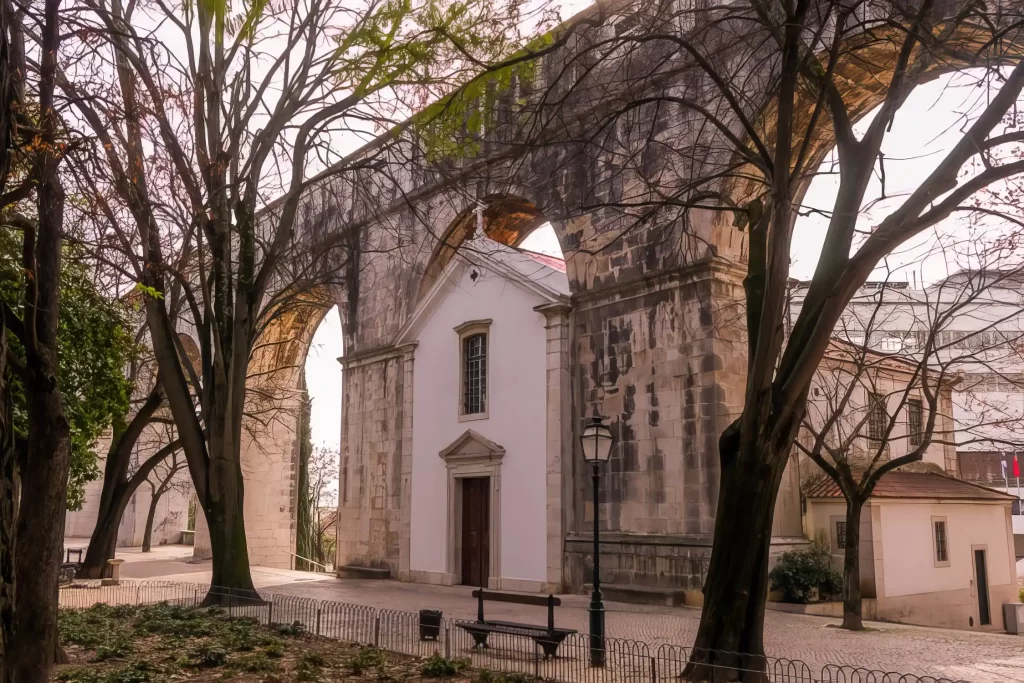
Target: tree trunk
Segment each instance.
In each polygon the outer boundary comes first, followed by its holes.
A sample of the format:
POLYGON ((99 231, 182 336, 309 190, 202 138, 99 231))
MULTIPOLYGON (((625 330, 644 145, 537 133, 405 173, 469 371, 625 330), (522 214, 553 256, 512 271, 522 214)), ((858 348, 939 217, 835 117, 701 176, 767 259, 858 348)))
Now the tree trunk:
POLYGON ((703 612, 690 661, 682 675, 690 681, 764 681, 766 677, 763 643, 763 623, 768 591, 768 562, 775 501, 787 458, 778 453, 766 460, 762 451, 772 449, 769 444, 756 444, 763 450, 742 454, 730 450, 730 428, 720 441, 722 470, 710 565, 704 589, 703 612))
POLYGON ((115 432, 115 440, 108 452, 104 468, 104 475, 97 521, 90 539, 83 563, 76 576, 82 579, 98 579, 110 575, 107 561, 115 557, 118 528, 128 503, 141 483, 162 459, 158 457, 169 450, 175 441, 162 448, 144 463, 130 479, 127 475, 131 461, 131 454, 149 421, 163 403, 159 380, 137 413, 123 429, 115 432))
POLYGON ((846 534, 844 552, 843 592, 843 618, 842 627, 851 630, 863 630, 861 589, 860 585, 859 546, 860 523, 863 506, 863 501, 859 499, 847 500, 846 521, 846 534))
POLYGON ((215 604, 224 600, 217 588, 228 589, 235 595, 256 594, 251 577, 244 521, 242 473, 237 458, 218 457, 212 462, 211 475, 218 480, 218 485, 211 485, 206 508, 207 521, 211 538, 212 562, 211 590, 206 599, 206 604, 215 604))
POLYGON ((159 500, 166 491, 168 482, 174 475, 173 471, 168 475, 168 479, 158 487, 151 487, 153 490, 149 507, 142 546, 142 552, 146 553, 151 551, 152 534, 156 510, 159 500))
POLYGON ((18 517, 15 565, 17 584, 15 604, 15 644, 9 654, 14 679, 19 682, 43 682, 48 680, 57 649, 58 574, 62 558, 67 483, 69 471, 70 435, 61 397, 50 374, 33 380, 37 390, 26 391, 29 417, 28 458, 21 477, 22 493, 18 517), (50 384, 50 391, 40 391, 42 384, 50 384))
MULTIPOLYGON (((8 383, 8 372, 6 367, 7 339, 6 323, 2 312, 0 312, 0 653, 14 646, 16 585, 15 574, 16 531, 18 497, 17 490, 16 456, 14 441, 14 428, 12 416, 12 398, 8 383)), ((11 680, 7 665, 0 667, 4 683, 11 680)))
POLYGON ((115 496, 115 501, 113 506, 101 510, 87 548, 84 560, 76 575, 79 579, 99 579, 109 575, 110 568, 107 561, 115 557, 119 524, 132 494, 120 491, 115 496))

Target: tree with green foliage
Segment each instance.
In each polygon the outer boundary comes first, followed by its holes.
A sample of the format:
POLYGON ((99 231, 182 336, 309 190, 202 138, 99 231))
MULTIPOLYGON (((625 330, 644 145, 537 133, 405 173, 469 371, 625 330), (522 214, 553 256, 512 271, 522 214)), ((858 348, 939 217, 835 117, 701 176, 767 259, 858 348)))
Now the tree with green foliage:
MULTIPOLYGON (((129 332, 124 304, 101 290, 94 282, 90 268, 76 248, 65 246, 60 288, 62 314, 59 321, 57 336, 59 373, 71 438, 71 456, 66 507, 70 510, 82 509, 85 485, 99 477, 97 443, 108 429, 127 412, 131 385, 125 375, 125 370, 135 352, 134 340, 129 332)), ((9 234, 0 234, 0 299, 9 309, 19 315, 23 314, 20 293, 24 286, 20 239, 9 234)), ((11 382, 16 450, 27 449, 28 417, 24 387, 15 376, 11 382)), ((23 357, 20 341, 12 335, 7 348, 19 358, 23 357)))
MULTIPOLYGON (((254 2, 235 7, 219 2, 128 3, 85 0, 108 44, 94 52, 95 67, 62 76, 62 88, 101 143, 102 159, 81 174, 99 189, 95 197, 106 245, 120 245, 129 271, 145 293, 146 316, 165 395, 209 529, 213 556, 212 584, 234 589, 252 590, 244 522, 241 459, 243 420, 255 395, 246 381, 265 329, 297 311, 323 305, 310 294, 357 272, 362 244, 357 220, 348 228, 310 225, 301 235, 295 230, 303 196, 310 186, 339 174, 408 173, 415 162, 385 146, 369 154, 347 157, 344 143, 394 127, 412 112, 472 79, 481 67, 502 59, 522 46, 520 29, 530 18, 519 0, 426 0, 374 0, 357 8, 341 0, 286 0, 282 3, 254 2), (181 322, 193 329, 200 351, 194 360, 182 351, 175 327, 181 322), (187 301, 178 320, 171 313, 178 297, 187 301), (86 92, 104 92, 104 98, 84 98, 86 92)), ((357 202, 377 203, 371 188, 356 188, 357 202)))

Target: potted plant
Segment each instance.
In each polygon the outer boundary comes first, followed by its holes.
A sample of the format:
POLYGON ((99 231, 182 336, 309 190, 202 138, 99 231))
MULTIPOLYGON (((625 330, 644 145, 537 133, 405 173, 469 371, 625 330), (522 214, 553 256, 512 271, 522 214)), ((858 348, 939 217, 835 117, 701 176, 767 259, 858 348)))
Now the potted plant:
POLYGON ((830 551, 827 544, 820 539, 812 542, 807 550, 795 550, 782 553, 770 574, 771 585, 773 590, 781 591, 784 602, 803 603, 817 602, 822 595, 832 596, 841 593, 842 579, 841 574, 832 567, 830 551))

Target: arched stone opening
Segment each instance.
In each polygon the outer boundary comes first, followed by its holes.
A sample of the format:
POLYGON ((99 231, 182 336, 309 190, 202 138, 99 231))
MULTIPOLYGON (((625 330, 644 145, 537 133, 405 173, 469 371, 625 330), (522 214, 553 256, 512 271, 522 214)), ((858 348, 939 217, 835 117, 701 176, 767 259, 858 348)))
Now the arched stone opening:
MULTIPOLYGON (((419 285, 416 302, 421 302, 459 250, 469 240, 483 236, 499 244, 515 248, 521 247, 524 241, 538 230, 552 224, 536 204, 519 196, 508 194, 488 195, 476 205, 464 209, 440 235, 428 261, 419 285)), ((564 242, 556 226, 551 227, 558 240, 559 251, 564 253, 564 242)))
MULTIPOLYGON (((241 453, 241 467, 244 479, 244 512, 250 563, 254 566, 293 569, 296 565, 297 519, 300 491, 300 451, 304 419, 308 419, 306 385, 304 367, 314 335, 328 313, 337 307, 344 327, 342 296, 328 288, 318 288, 297 296, 282 297, 283 304, 268 317, 251 355, 246 386, 246 415, 243 422, 241 453)), ((198 514, 196 523, 195 557, 210 557, 209 532, 203 514, 198 514)))

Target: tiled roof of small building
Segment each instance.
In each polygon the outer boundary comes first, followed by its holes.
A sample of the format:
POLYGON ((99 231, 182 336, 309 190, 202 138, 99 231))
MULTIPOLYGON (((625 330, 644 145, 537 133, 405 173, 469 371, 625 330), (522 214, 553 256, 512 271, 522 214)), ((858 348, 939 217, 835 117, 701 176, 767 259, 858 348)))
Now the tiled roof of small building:
POLYGON ((566 273, 566 265, 564 259, 551 255, 519 248, 519 251, 531 259, 547 266, 562 273, 566 273))
MULTIPOLYGON (((883 475, 876 485, 871 498, 960 499, 958 500, 1013 500, 1014 497, 992 489, 934 472, 906 472, 894 471, 883 475)), ((807 498, 843 498, 838 485, 830 477, 822 477, 820 480, 810 485, 805 492, 807 498)))

